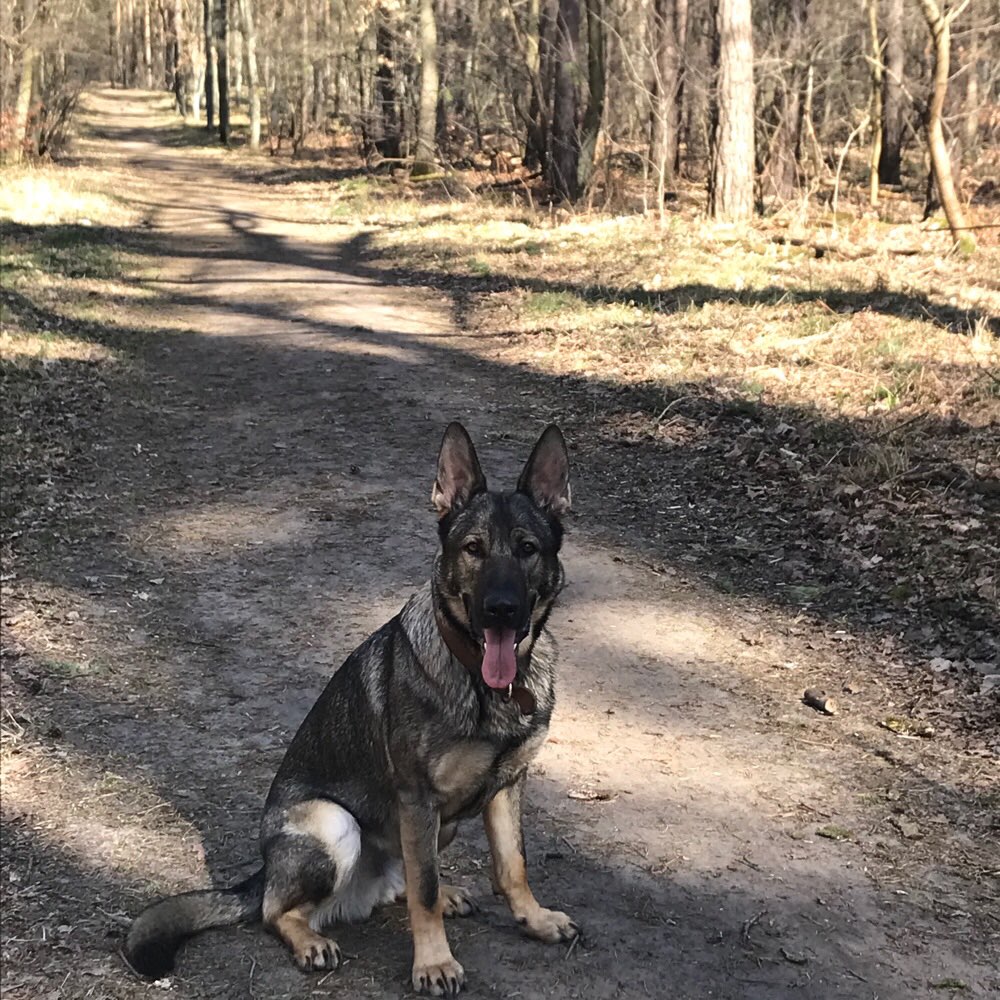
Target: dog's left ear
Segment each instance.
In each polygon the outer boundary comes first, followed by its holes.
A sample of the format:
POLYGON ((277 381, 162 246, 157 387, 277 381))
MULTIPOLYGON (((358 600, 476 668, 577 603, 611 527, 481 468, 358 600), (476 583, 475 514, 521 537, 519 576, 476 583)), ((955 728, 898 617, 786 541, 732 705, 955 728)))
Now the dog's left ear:
POLYGON ((486 480, 482 472, 474 446, 468 433, 460 423, 452 422, 446 429, 440 446, 437 477, 432 490, 432 501, 440 519, 454 509, 464 506, 473 496, 487 489, 486 480))
POLYGON ((559 427, 552 423, 544 431, 535 445, 518 481, 517 491, 529 495, 539 507, 559 517, 569 510, 571 501, 571 492, 569 480, 569 461, 564 439, 559 427))

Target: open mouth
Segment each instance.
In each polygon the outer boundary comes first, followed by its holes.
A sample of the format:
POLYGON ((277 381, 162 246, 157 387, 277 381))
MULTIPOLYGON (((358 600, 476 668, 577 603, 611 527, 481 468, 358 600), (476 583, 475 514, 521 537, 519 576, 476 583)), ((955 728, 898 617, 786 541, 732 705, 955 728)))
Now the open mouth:
POLYGON ((484 629, 482 640, 483 653, 482 664, 482 675, 487 684, 494 689, 507 689, 515 680, 517 673, 517 651, 519 643, 527 636, 528 628, 518 631, 513 629, 492 627, 484 629))

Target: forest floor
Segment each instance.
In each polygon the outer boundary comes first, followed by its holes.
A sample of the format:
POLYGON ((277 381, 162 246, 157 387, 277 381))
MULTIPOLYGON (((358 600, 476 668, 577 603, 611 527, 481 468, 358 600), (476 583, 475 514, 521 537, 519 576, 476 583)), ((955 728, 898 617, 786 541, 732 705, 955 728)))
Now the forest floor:
POLYGON ((558 420, 572 445, 574 507, 564 559, 570 584, 552 625, 563 651, 556 716, 529 784, 525 826, 536 894, 574 915, 586 933, 573 949, 527 942, 489 892, 483 831, 470 823, 444 863, 482 902, 478 915, 448 926, 472 998, 904 998, 1000 994, 1000 735, 998 250, 995 241, 967 260, 947 256, 945 239, 905 220, 822 234, 772 222, 747 232, 709 226, 682 204, 665 221, 557 212, 510 199, 474 197, 452 180, 418 193, 338 160, 307 165, 203 147, 201 132, 178 124, 162 95, 105 91, 88 96, 72 162, 0 177, 4 221, 3 442, 3 996, 22 998, 407 997, 411 949, 400 905, 338 935, 349 961, 337 974, 303 976, 259 926, 209 932, 186 947, 171 978, 149 986, 129 975, 116 954, 127 920, 159 893, 233 881, 254 866, 259 808, 288 739, 336 665, 426 578, 437 536, 428 498, 440 432, 451 418, 467 423, 494 486, 509 485, 541 427, 558 420), (840 703, 831 717, 802 703, 805 688, 822 688, 840 703))

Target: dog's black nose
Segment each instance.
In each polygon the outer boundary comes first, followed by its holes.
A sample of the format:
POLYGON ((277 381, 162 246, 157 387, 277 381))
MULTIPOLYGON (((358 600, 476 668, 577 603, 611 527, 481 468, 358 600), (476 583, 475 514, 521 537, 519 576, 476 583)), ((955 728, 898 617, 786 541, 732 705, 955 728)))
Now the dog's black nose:
POLYGON ((519 608, 518 602, 509 595, 501 594, 496 594, 485 597, 483 606, 485 614, 499 624, 514 624, 519 608))

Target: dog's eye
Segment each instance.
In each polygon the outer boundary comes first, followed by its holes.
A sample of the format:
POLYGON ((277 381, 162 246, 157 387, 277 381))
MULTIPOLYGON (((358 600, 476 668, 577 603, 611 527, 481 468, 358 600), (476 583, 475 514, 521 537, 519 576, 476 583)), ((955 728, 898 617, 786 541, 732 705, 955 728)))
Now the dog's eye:
POLYGON ((538 546, 533 542, 529 540, 525 540, 520 543, 519 549, 520 555, 527 557, 535 554, 538 550, 538 546))
POLYGON ((481 556, 483 553, 483 548, 481 542, 475 539, 467 541, 463 547, 465 552, 473 556, 481 556))

